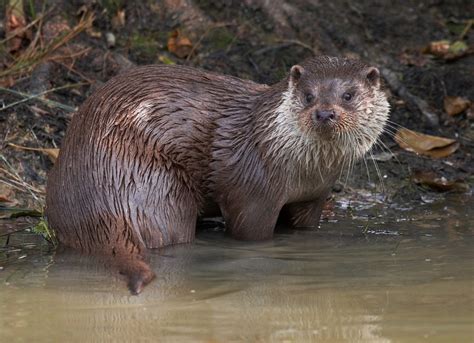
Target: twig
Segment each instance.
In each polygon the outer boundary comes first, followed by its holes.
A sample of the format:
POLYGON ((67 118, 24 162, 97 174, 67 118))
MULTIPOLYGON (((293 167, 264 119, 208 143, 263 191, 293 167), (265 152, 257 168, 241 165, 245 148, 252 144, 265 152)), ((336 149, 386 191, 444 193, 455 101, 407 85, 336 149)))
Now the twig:
POLYGON ((11 39, 28 30, 29 29, 41 20, 48 14, 52 11, 50 10, 46 13, 44 13, 42 14, 34 20, 27 25, 10 32, 9 33, 6 38, 0 41, 0 45, 4 44, 5 43, 11 39))
POLYGON ((381 72, 383 76, 389 85, 391 89, 395 91, 400 97, 405 99, 410 103, 415 105, 418 109, 424 116, 432 127, 439 127, 439 119, 437 114, 431 109, 429 105, 425 100, 420 98, 408 91, 408 90, 397 77, 396 73, 386 68, 381 68, 381 72))
POLYGON ((201 44, 203 40, 212 30, 223 27, 232 26, 236 24, 230 23, 217 23, 207 28, 205 32, 201 35, 197 42, 193 46, 191 50, 186 59, 186 62, 189 62, 191 58, 195 52, 201 44))
POLYGON ((13 180, 3 180, 0 176, 0 183, 2 183, 13 188, 14 188, 19 191, 24 192, 24 187, 22 188, 16 185, 17 183, 18 182, 13 182, 13 180))
MULTIPOLYGON (((95 82, 84 75, 84 74, 76 70, 71 66, 70 66, 65 63, 60 61, 56 61, 56 63, 58 63, 64 67, 69 70, 69 72, 73 73, 77 75, 87 82, 88 84, 92 84, 95 82)), ((74 64, 74 61, 71 63, 74 64)))
MULTIPOLYGON (((0 182, 1 182, 23 192, 27 191, 36 199, 34 200, 39 200, 34 193, 42 194, 43 192, 32 186, 22 180, 18 181, 14 179, 6 179, 0 178, 0 182)), ((4 169, 0 167, 0 171, 8 175, 6 176, 14 177, 14 175, 13 175, 4 169)))
POLYGON ((253 54, 256 55, 260 55, 265 53, 269 51, 282 49, 292 45, 289 43, 284 43, 282 44, 272 45, 264 47, 255 51, 253 54))
POLYGON ((470 19, 463 30, 459 36, 458 40, 462 40, 466 35, 469 31, 473 25, 474 23, 474 19, 470 19))
POLYGON ((51 89, 35 95, 33 95, 21 92, 6 88, 0 87, 0 91, 7 92, 19 96, 23 97, 24 99, 10 104, 0 109, 0 111, 34 99, 44 102, 47 105, 51 107, 61 108, 62 109, 69 112, 73 112, 76 111, 76 108, 51 100, 42 98, 40 97, 46 94, 62 89, 68 88, 85 85, 87 83, 80 83, 76 84, 71 84, 51 89))
MULTIPOLYGON (((15 172, 13 170, 12 166, 8 164, 8 166, 13 172, 9 172, 9 171, 1 167, 0 168, 0 172, 2 172, 12 179, 8 179, 8 181, 12 182, 12 183, 32 190, 37 193, 42 193, 42 191, 30 185, 21 179, 21 177, 15 172)), ((2 158, 4 159, 3 155, 2 158)))
POLYGON ((77 52, 69 54, 69 55, 58 56, 54 56, 50 58, 50 60, 55 62, 59 62, 59 60, 68 59, 73 59, 87 53, 93 49, 90 47, 86 48, 85 48, 77 52))
MULTIPOLYGON (((30 185, 22 179, 19 175, 10 164, 4 156, 0 154, 0 159, 3 160, 4 164, 11 170, 9 171, 0 167, 0 171, 4 173, 11 178, 8 181, 19 186, 23 187, 25 189, 19 189, 22 191, 28 191, 36 201, 40 202, 40 200, 36 194, 42 194, 43 192, 30 185)), ((8 183, 4 180, 0 179, 3 183, 8 183)))
POLYGON ((299 40, 293 39, 289 40, 281 40, 282 43, 287 43, 291 45, 298 45, 304 48, 309 50, 315 55, 319 54, 318 53, 318 51, 314 49, 311 45, 305 43, 299 40))
POLYGON ((310 45, 298 40, 279 40, 277 41, 282 43, 281 44, 273 45, 262 48, 254 52, 255 55, 263 54, 269 51, 274 50, 285 48, 292 45, 297 45, 309 50, 315 55, 319 53, 311 46, 310 45))
MULTIPOLYGON (((6 70, 0 71, 0 78, 8 76, 16 76, 31 71, 32 68, 46 59, 53 52, 71 40, 77 35, 92 25, 94 18, 92 14, 88 15, 84 15, 76 26, 61 36, 54 40, 44 48, 38 48, 37 43, 40 37, 40 29, 38 29, 35 37, 23 54, 10 65, 6 70)), ((39 23, 41 26, 41 21, 39 23)))

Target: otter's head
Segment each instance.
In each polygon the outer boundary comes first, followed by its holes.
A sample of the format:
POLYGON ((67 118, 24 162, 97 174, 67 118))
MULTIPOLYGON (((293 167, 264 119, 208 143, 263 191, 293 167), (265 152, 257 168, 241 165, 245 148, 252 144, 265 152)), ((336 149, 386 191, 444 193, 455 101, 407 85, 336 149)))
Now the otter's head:
POLYGON ((288 89, 284 96, 284 102, 290 104, 291 111, 286 111, 286 115, 293 116, 292 120, 305 138, 320 144, 324 142, 331 144, 341 145, 342 150, 356 157, 360 157, 370 149, 382 131, 388 117, 389 107, 385 94, 380 90, 380 74, 377 68, 368 66, 357 60, 329 57, 318 57, 307 60, 303 64, 292 66, 288 80, 288 89))

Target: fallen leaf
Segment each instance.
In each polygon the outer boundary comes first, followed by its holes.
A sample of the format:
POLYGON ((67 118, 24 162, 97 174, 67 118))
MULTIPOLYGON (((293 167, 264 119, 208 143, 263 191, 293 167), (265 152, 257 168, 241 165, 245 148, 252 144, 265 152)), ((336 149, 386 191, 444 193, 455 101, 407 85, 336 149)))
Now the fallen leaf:
POLYGON ((435 173, 431 171, 415 171, 412 176, 412 180, 416 183, 421 185, 426 186, 434 190, 442 192, 449 191, 455 191, 464 192, 469 190, 469 185, 461 180, 447 180, 444 176, 440 176, 435 173))
POLYGON ((39 106, 32 105, 28 107, 30 108, 30 109, 34 114, 39 115, 45 115, 49 114, 49 112, 38 107, 39 106))
POLYGON ((428 57, 420 53, 420 52, 413 54, 410 53, 405 51, 401 53, 399 57, 399 61, 403 64, 408 65, 412 65, 420 67, 422 67, 426 65, 428 61, 428 57))
POLYGON ((85 30, 88 35, 93 38, 100 38, 102 37, 102 33, 99 31, 95 30, 91 27, 90 27, 85 30))
POLYGON ((374 154, 371 155, 371 159, 375 161, 386 162, 391 160, 396 157, 395 156, 392 152, 382 152, 374 154))
POLYGON ((93 13, 95 13, 90 5, 83 5, 76 11, 76 15, 77 15, 83 18, 89 17, 91 19, 90 23, 85 29, 85 31, 90 37, 95 38, 101 38, 103 34, 99 31, 98 31, 93 28, 94 17, 93 13))
POLYGON ((168 57, 164 55, 159 55, 158 57, 159 61, 163 63, 164 64, 168 65, 172 65, 176 64, 173 60, 168 57))
POLYGON ((5 30, 6 36, 8 40, 8 52, 13 53, 19 51, 21 48, 23 39, 27 38, 28 34, 25 29, 26 25, 26 19, 25 14, 23 8, 23 0, 10 0, 7 5, 6 12, 6 21, 5 30))
POLYGON ((437 136, 427 135, 404 128, 398 130, 394 138, 398 145, 405 150, 434 158, 442 158, 450 155, 456 151, 459 147, 459 143, 455 140, 437 136))
POLYGON ((471 103, 470 100, 465 98, 453 96, 446 96, 444 99, 444 108, 447 114, 451 116, 453 116, 461 113, 465 110, 470 107, 471 103))
POLYGON ((422 53, 430 54, 446 60, 450 60, 462 57, 468 53, 469 49, 466 43, 462 41, 458 41, 452 42, 448 40, 441 40, 439 41, 435 41, 430 43, 427 47, 423 49, 422 53))
POLYGON ((120 28, 124 26, 125 26, 125 11, 123 8, 122 10, 118 10, 115 16, 112 18, 111 23, 113 28, 116 29, 120 28))
MULTIPOLYGON (((15 197, 15 191, 9 186, 3 183, 0 183, 0 204, 4 203, 8 203, 8 206, 14 206, 18 204, 18 200, 15 197)), ((4 205, 0 205, 0 207, 2 206, 6 206, 4 205)))
POLYGON ((335 213, 334 208, 335 210, 335 204, 334 199, 330 199, 325 202, 321 215, 321 219, 324 220, 330 219, 333 217, 335 217, 335 213))
POLYGON ((450 45, 450 41, 448 40, 442 40, 438 41, 430 42, 428 46, 427 47, 423 49, 423 53, 430 54, 440 57, 448 53, 450 45))
POLYGON ((466 115, 467 119, 474 120, 474 103, 471 103, 470 107, 469 108, 466 113, 466 115))
POLYGON ((53 163, 57 160, 59 153, 60 149, 50 148, 36 148, 20 146, 12 143, 9 143, 9 145, 15 148, 22 150, 33 151, 37 151, 43 153, 48 156, 53 163))
POLYGON ((85 15, 91 11, 91 9, 86 5, 82 5, 82 7, 81 5, 77 11, 76 10, 76 14, 77 16, 81 16, 85 15))
POLYGON ((52 42, 62 36, 66 32, 70 31, 71 27, 65 19, 58 15, 48 20, 42 27, 42 32, 43 34, 42 38, 47 42, 52 42))
POLYGON ((15 84, 15 80, 14 78, 10 76, 7 76, 0 79, 0 86, 6 88, 10 88, 15 84))
POLYGON ((168 52, 169 51, 175 55, 180 58, 184 58, 190 55, 193 50, 193 46, 189 38, 181 34, 179 30, 176 30, 171 33, 167 43, 168 52))
POLYGON ((455 42, 451 44, 448 50, 448 55, 451 54, 454 56, 461 56, 468 52, 468 46, 465 42, 461 41, 455 41, 455 42))
POLYGON ((11 202, 14 201, 10 199, 4 195, 0 194, 0 202, 11 202))

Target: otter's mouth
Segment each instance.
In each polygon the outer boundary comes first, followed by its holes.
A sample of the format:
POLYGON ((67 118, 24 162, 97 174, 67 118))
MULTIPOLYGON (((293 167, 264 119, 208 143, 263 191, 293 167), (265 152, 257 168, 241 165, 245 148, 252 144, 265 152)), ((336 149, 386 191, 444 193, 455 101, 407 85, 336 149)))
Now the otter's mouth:
POLYGON ((334 109, 317 109, 312 113, 311 118, 312 123, 314 128, 318 135, 326 139, 332 139, 336 134, 338 129, 339 115, 334 109))

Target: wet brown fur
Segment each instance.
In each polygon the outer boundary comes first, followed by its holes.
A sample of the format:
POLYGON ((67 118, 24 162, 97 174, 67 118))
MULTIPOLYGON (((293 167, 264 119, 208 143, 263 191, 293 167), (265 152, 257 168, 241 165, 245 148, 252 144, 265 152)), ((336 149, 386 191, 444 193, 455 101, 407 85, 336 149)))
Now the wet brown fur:
MULTIPOLYGON (((364 80, 368 67, 357 61, 321 57, 307 61, 300 66, 301 75, 292 75, 271 87, 227 76, 219 75, 183 66, 147 66, 136 68, 111 80, 87 100, 73 118, 62 145, 59 158, 48 178, 46 218, 62 243, 85 252, 114 256, 121 271, 127 275, 132 292, 139 293, 145 285, 153 279, 154 274, 143 259, 146 249, 191 242, 194 238, 197 217, 217 205, 226 221, 227 230, 237 239, 258 240, 271 238, 275 224, 283 207, 295 226, 317 226, 324 201, 349 156, 344 150, 355 148, 337 146, 337 138, 321 138, 324 132, 335 132, 345 128, 321 129, 312 121, 310 113, 317 107, 333 105, 343 109, 335 100, 326 98, 335 92, 330 86, 331 80, 341 80, 366 91, 366 98, 379 92, 378 77, 375 84, 364 80), (318 91, 320 104, 305 107, 300 100, 305 87, 318 91), (291 127, 291 119, 285 129, 289 107, 298 128, 291 127), (315 89, 323 85, 330 87, 326 91, 315 89), (285 94, 291 100, 288 106, 284 103, 285 94), (293 102, 299 105, 291 111, 293 102)), ((357 118, 345 118, 349 125, 356 125, 357 118)), ((345 108, 350 113, 356 110, 345 108)))

